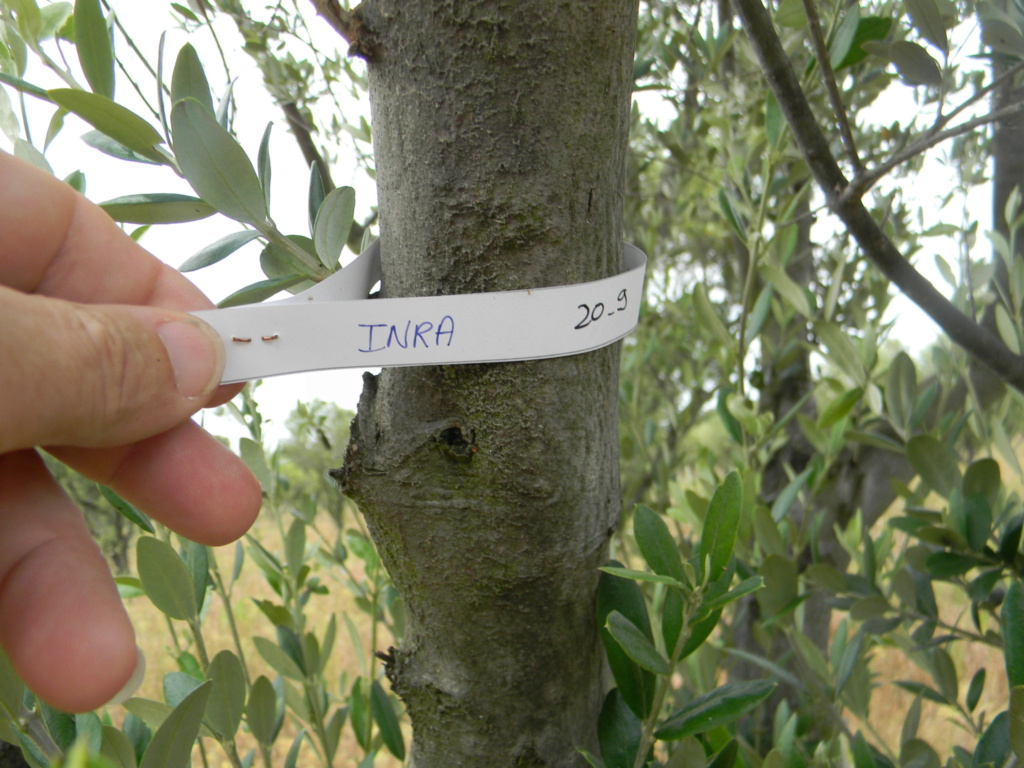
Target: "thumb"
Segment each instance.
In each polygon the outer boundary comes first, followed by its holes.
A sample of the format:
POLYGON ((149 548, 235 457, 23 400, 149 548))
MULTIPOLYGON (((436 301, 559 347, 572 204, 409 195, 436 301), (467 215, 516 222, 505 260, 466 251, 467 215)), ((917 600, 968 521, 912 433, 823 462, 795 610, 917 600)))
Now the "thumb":
POLYGON ((216 331, 187 313, 151 307, 77 304, 0 287, 0 394, 0 453, 35 446, 72 445, 86 447, 107 447, 130 443, 170 429, 204 406, 219 383, 224 368, 224 351, 216 331))

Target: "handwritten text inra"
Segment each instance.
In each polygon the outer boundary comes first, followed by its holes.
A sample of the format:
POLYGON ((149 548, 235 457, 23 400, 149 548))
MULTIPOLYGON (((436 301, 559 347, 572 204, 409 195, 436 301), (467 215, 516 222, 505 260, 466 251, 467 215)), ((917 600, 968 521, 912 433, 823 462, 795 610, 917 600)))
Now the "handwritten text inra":
POLYGON ((429 321, 415 322, 408 320, 403 327, 401 323, 395 324, 359 324, 360 329, 366 329, 365 344, 358 351, 365 353, 379 352, 396 346, 405 349, 427 348, 445 346, 451 346, 455 329, 455 320, 449 315, 445 315, 435 324, 429 321))

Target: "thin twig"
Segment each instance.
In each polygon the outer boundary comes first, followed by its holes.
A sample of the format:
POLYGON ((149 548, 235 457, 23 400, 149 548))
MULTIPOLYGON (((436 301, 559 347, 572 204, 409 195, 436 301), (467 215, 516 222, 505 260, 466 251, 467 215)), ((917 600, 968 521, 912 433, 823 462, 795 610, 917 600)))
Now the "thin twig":
POLYGON ((877 182, 895 168, 916 156, 943 142, 967 133, 983 125, 998 121, 1024 111, 1024 101, 996 110, 937 133, 927 133, 921 138, 872 169, 854 178, 842 195, 844 199, 860 198, 877 182))
POLYGON ((760 0, 735 0, 735 4, 767 80, 775 95, 800 150, 833 211, 844 223, 869 259, 909 298, 931 317, 950 338, 1014 388, 1024 393, 1024 358, 1014 353, 993 333, 962 313, 913 268, 879 227, 858 197, 844 195, 849 183, 839 167, 810 107, 774 28, 772 18, 760 0))
POLYGON ((936 127, 940 129, 950 122, 952 119, 971 105, 982 99, 1009 79, 1024 70, 1024 60, 1016 64, 1005 71, 988 84, 969 97, 962 103, 946 115, 943 116, 936 127))
POLYGON ((356 41, 355 23, 352 11, 341 8, 337 0, 311 0, 317 14, 323 18, 352 46, 356 41))
POLYGON ((296 140, 306 162, 307 166, 315 165, 319 170, 325 193, 332 191, 336 187, 330 174, 329 166, 313 140, 312 131, 309 125, 294 102, 286 102, 280 104, 292 133, 296 140))
POLYGON ((863 173, 863 165, 858 153, 847 113, 843 103, 820 24, 820 19, 815 0, 803 0, 804 6, 808 21, 811 42, 828 98, 837 121, 843 143, 854 173, 858 176, 863 173))

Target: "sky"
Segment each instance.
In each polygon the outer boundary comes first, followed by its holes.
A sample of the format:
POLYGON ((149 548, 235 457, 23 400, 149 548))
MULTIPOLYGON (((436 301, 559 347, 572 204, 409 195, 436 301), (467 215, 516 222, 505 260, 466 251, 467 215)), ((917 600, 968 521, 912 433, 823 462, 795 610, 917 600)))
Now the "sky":
MULTIPOLYGON (((222 45, 228 53, 238 116, 233 126, 241 144, 254 159, 268 119, 274 122, 271 141, 272 174, 271 213, 282 232, 308 234, 306 207, 307 169, 281 114, 263 88, 261 75, 247 55, 230 53, 239 48, 239 36, 230 20, 219 16, 216 26, 222 45)), ((84 146, 79 137, 91 128, 70 115, 61 133, 45 153, 59 178, 79 169, 86 173, 88 197, 97 202, 132 193, 176 191, 191 195, 191 188, 168 169, 116 161, 84 146)), ((256 394, 267 421, 267 436, 272 443, 286 436, 285 419, 297 401, 328 400, 354 411, 361 388, 362 369, 303 373, 266 379, 256 394)), ((161 32, 167 30, 164 70, 169 74, 179 49, 188 41, 199 50, 215 95, 227 84, 211 34, 205 31, 190 35, 176 28, 177 20, 166 3, 116 3, 121 23, 130 31, 137 47, 155 62, 161 32)), ((242 226, 217 214, 198 223, 151 228, 141 243, 158 257, 176 268, 201 247, 242 226)), ((244 286, 265 278, 258 265, 259 243, 252 243, 218 265, 187 275, 215 302, 244 286)), ((893 335, 916 352, 922 349, 938 334, 935 325, 907 299, 896 297, 889 312, 899 322, 893 335)), ((337 184, 355 186, 357 193, 356 219, 364 218, 375 202, 374 184, 357 165, 352 147, 340 147, 332 173, 337 184)), ((936 200, 949 186, 949 169, 931 161, 903 193, 921 202, 938 223, 943 217, 936 200)), ((907 88, 897 85, 872 110, 887 122, 903 113, 905 125, 913 105, 907 88)), ((44 134, 53 108, 28 98, 29 118, 34 138, 44 134)), ((933 252, 925 251, 917 256, 917 267, 944 292, 948 289, 934 268, 933 252)), ((321 20, 311 17, 308 22, 323 49, 337 47, 335 34, 321 20)), ((25 79, 48 88, 61 85, 41 64, 32 63, 25 79)), ((981 190, 971 202, 985 230, 990 226, 988 190, 981 190)), ((148 115, 140 101, 132 102, 131 85, 119 71, 117 96, 142 115, 148 115)), ((207 416, 209 427, 232 438, 242 434, 233 421, 207 416)), ((956 269, 956 244, 932 238, 924 245, 944 254, 956 269)), ((344 104, 349 121, 368 114, 368 104, 350 99, 344 104)), ((646 113, 658 113, 657 94, 638 94, 646 113)), ((988 250, 986 238, 978 237, 979 247, 988 250)), ((10 149, 0 133, 0 148, 10 149)), ((857 119, 873 120, 871 112, 857 119)), ((117 44, 123 54, 123 43, 118 37, 117 44)), ((355 258, 347 251, 343 259, 355 258)))
MULTIPOLYGON (((262 87, 262 75, 247 55, 237 53, 229 58, 238 113, 234 128, 241 145, 254 161, 268 120, 273 120, 270 155, 272 160, 271 215, 283 233, 308 235, 307 210, 308 169, 281 113, 262 87)), ((86 195, 96 203, 128 194, 155 192, 195 193, 168 168, 118 161, 87 147, 79 137, 92 128, 70 114, 62 131, 46 151, 46 157, 58 178, 80 169, 86 174, 86 195)), ((285 420, 298 401, 325 400, 354 411, 362 386, 362 370, 308 372, 265 379, 255 394, 266 419, 266 436, 271 443, 286 437, 285 420)), ((212 37, 208 33, 188 34, 178 28, 168 3, 116 3, 121 23, 130 31, 137 47, 156 63, 160 31, 167 30, 164 67, 168 78, 179 49, 187 42, 198 49, 216 98, 227 84, 212 37)), ((243 226, 218 214, 195 223, 151 227, 140 243, 164 262, 177 267, 195 252, 224 235, 241 230, 243 226)), ((259 266, 260 243, 254 242, 216 265, 186 275, 215 302, 245 286, 266 278, 259 266)), ((364 218, 375 203, 375 186, 355 163, 351 147, 341 147, 332 174, 336 184, 354 186, 357 191, 356 220, 364 218)), ((54 108, 27 98, 34 143, 40 144, 54 108)), ((128 106, 153 121, 122 72, 117 72, 116 96, 128 106)), ((203 412, 207 427, 234 439, 244 434, 234 419, 203 412)), ((53 75, 37 62, 31 62, 26 80, 44 87, 62 87, 53 75)), ((239 47, 239 36, 230 20, 222 17, 216 26, 226 52, 239 47)), ((333 32, 325 28, 320 45, 333 45, 333 32)), ((368 113, 368 106, 354 102, 345 106, 368 113)), ((10 152, 11 145, 0 133, 0 148, 10 152)), ((314 17, 310 25, 327 27, 314 17)), ((347 250, 342 263, 355 257, 347 250)), ((75 55, 71 46, 66 47, 69 59, 75 55)), ((124 55, 122 39, 114 40, 124 55)))

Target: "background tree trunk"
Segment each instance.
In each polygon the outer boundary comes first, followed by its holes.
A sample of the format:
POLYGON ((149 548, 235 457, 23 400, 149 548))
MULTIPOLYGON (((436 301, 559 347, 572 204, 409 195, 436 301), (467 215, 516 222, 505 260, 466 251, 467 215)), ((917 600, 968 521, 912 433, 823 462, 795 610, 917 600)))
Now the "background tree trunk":
MULTIPOLYGON (((387 674, 408 708, 414 730, 412 760, 416 768, 577 766, 579 746, 595 748, 597 717, 605 688, 595 614, 596 573, 620 514, 617 441, 618 347, 581 355, 526 363, 392 369, 367 377, 344 467, 336 473, 345 492, 357 501, 410 615, 406 639, 387 664, 387 674)), ((620 269, 624 178, 637 0, 431 0, 367 0, 358 11, 368 56, 386 296, 405 296, 505 290, 572 283, 606 276, 620 269)))

